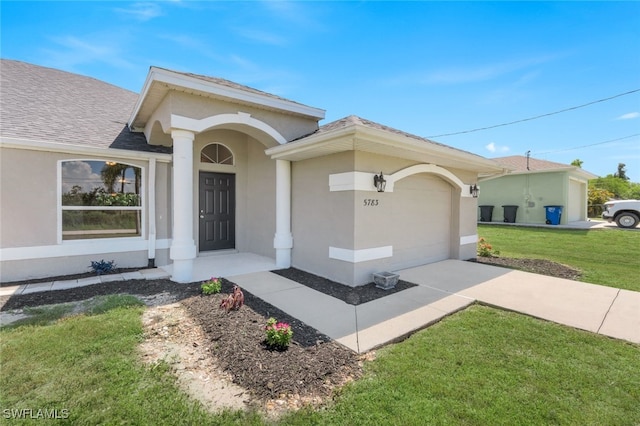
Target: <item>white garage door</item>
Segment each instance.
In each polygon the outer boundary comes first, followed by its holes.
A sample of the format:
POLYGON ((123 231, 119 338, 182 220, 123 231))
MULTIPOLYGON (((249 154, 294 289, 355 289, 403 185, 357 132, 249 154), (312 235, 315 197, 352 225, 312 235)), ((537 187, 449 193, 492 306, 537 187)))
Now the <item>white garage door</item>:
POLYGON ((569 180, 569 196, 568 198, 567 221, 571 222, 583 220, 584 190, 584 185, 579 182, 573 180, 569 180))
POLYGON ((450 185, 441 179, 430 174, 416 174, 403 179, 395 183, 393 197, 393 269, 396 270, 435 262, 450 258, 451 210, 452 190, 450 185))

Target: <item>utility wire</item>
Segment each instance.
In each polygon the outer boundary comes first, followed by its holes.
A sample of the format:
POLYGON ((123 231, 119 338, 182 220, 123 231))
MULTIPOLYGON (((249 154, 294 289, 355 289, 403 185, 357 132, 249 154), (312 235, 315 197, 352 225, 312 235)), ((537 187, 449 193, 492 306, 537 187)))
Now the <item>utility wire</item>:
POLYGON ((609 140, 605 141, 577 147, 563 149, 551 151, 539 152, 535 152, 536 155, 549 154, 554 153, 574 150, 579 149, 605 144, 621 140, 628 139, 633 137, 640 136, 640 132, 635 134, 629 135, 627 136, 609 140))
POLYGON ((427 138, 436 138, 456 135, 469 133, 491 129, 510 125, 533 120, 581 108, 614 99, 623 96, 638 92, 640 91, 639 89, 629 91, 609 97, 601 99, 577 106, 572 107, 549 113, 539 115, 532 117, 495 125, 485 127, 462 131, 431 136, 427 136, 427 138))

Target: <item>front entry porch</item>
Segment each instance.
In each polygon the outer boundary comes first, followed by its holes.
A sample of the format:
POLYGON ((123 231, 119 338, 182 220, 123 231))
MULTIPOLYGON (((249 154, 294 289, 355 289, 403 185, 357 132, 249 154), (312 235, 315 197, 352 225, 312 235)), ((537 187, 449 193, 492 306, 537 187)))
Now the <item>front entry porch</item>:
MULTIPOLYGON (((229 277, 257 272, 269 271, 281 268, 276 265, 276 260, 251 253, 239 253, 231 251, 226 253, 221 252, 201 255, 193 260, 193 267, 192 282, 204 281, 212 277, 229 277)), ((163 266, 159 268, 166 271, 171 275, 173 272, 173 264, 163 266)))

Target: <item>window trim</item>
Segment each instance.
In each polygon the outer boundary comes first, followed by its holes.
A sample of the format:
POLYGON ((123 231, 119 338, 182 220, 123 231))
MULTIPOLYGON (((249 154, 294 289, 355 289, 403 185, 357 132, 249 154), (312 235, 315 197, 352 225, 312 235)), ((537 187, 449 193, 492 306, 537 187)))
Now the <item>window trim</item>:
POLYGON ((120 241, 139 241, 145 239, 147 223, 146 186, 146 166, 111 158, 71 158, 57 161, 57 204, 56 208, 57 216, 56 225, 57 227, 56 232, 57 244, 80 244, 88 242, 107 242, 115 240, 120 241), (71 162, 114 162, 138 168, 141 170, 140 179, 140 206, 62 206, 62 200, 63 191, 62 186, 62 167, 64 163, 71 162), (115 211, 140 211, 140 236, 92 238, 84 238, 69 240, 63 239, 63 211, 70 211, 104 210, 115 211))

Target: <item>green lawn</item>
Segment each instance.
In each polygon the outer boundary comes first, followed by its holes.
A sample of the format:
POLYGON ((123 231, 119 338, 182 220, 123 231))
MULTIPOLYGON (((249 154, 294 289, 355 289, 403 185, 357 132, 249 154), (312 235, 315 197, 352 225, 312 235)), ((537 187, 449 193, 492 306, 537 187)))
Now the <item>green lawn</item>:
MULTIPOLYGON (((640 346, 512 313, 476 305, 416 334, 408 340, 379 350, 376 360, 367 364, 365 377, 340 391, 333 404, 323 410, 303 410, 281 419, 278 424, 376 425, 381 424, 407 425, 438 424, 468 425, 507 424, 637 425, 640 421, 640 346)), ((200 405, 178 390, 166 364, 161 363, 149 368, 139 362, 136 348, 141 339, 141 307, 115 309, 92 316, 80 315, 63 319, 51 325, 27 326, 0 331, 2 374, 0 378, 0 424, 24 424, 7 418, 13 409, 56 410, 62 424, 86 425, 103 424, 159 425, 260 424, 270 423, 253 412, 225 412, 217 415, 205 412, 200 405)))
POLYGON ((495 249, 500 251, 500 257, 541 258, 569 265, 582 271, 582 281, 619 288, 640 291, 640 232, 632 230, 609 229, 585 230, 534 228, 492 225, 478 225, 478 235, 486 239, 495 249))
POLYGON ((346 388, 337 399, 335 405, 326 411, 297 413, 283 420, 282 424, 371 425, 420 425, 424 424, 451 425, 540 425, 555 424, 578 425, 637 425, 640 421, 640 347, 600 336, 501 310, 476 305, 412 336, 404 342, 384 348, 373 363, 367 364, 367 375, 346 388))
POLYGON ((24 424, 26 420, 12 417, 25 417, 34 424, 43 424, 41 420, 29 418, 41 415, 58 415, 58 424, 89 425, 108 424, 137 425, 261 424, 259 416, 252 413, 226 413, 214 416, 203 410, 198 402, 193 401, 176 388, 166 363, 160 363, 151 367, 144 366, 138 359, 137 346, 142 338, 141 314, 143 307, 130 308, 116 308, 93 316, 79 315, 65 318, 51 325, 37 326, 30 325, 0 331, 0 360, 2 371, 0 378, 0 424, 24 424))

